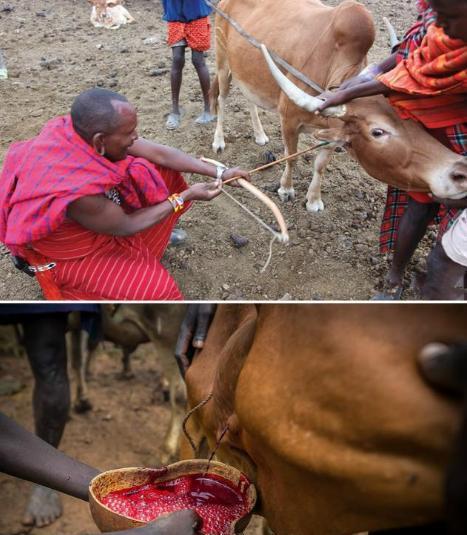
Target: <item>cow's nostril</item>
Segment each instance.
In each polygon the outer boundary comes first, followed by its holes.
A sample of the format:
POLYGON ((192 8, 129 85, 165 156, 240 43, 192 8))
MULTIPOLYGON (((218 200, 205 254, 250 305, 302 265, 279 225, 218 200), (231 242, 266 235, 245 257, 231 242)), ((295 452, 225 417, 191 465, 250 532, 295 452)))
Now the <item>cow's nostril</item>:
POLYGON ((467 176, 465 174, 459 173, 452 173, 451 176, 452 180, 456 182, 466 181, 467 180, 467 176))

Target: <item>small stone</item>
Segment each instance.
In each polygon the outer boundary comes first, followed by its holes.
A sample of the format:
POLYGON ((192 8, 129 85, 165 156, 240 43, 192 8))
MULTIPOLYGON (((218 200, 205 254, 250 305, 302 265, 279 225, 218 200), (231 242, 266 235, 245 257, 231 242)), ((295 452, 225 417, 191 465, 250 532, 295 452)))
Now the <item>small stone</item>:
POLYGON ((123 54, 131 52, 129 51, 131 50, 127 47, 122 47, 119 52, 123 54))
POLYGON ((39 63, 41 67, 50 70, 57 68, 61 63, 62 65, 62 59, 58 58, 53 58, 49 59, 42 57, 39 63))
POLYGON ((245 246, 249 243, 249 239, 247 237, 235 234, 230 234, 230 238, 233 244, 236 248, 241 248, 245 246))
POLYGON ((143 44, 147 45, 151 45, 156 44, 160 42, 160 40, 158 36, 150 36, 152 37, 148 37, 143 40, 143 44))
POLYGON ((292 296, 288 293, 286 293, 278 300, 283 301, 288 301, 292 300, 292 296))
POLYGON ((100 50, 104 48, 104 45, 100 43, 96 45, 96 47, 99 51, 100 50))
POLYGON ((102 417, 103 422, 104 421, 108 421, 112 420, 113 417, 112 416, 110 413, 107 414, 102 417))
POLYGON ((230 285, 226 283, 225 282, 222 286, 222 289, 226 291, 230 289, 230 285))
POLYGON ((169 72, 169 69, 167 68, 154 68, 149 71, 149 76, 160 76, 165 74, 169 72))

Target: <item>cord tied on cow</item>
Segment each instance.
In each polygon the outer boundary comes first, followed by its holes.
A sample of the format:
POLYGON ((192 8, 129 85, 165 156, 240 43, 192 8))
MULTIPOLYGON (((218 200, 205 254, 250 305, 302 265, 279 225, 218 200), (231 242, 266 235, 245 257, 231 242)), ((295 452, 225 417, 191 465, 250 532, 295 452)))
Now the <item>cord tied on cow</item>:
POLYGON ((185 436, 190 444, 194 454, 197 455, 197 447, 194 442, 186 427, 188 421, 192 414, 205 405, 211 400, 213 396, 213 391, 208 396, 189 411, 185 416, 182 423, 182 429, 185 436))
MULTIPOLYGON (((265 264, 260 271, 262 273, 267 269, 272 257, 272 248, 274 241, 278 240, 280 243, 287 244, 289 240, 288 229, 284 218, 278 206, 266 195, 255 186, 243 178, 236 176, 223 181, 223 185, 233 181, 237 181, 239 185, 254 195, 271 210, 277 222, 280 232, 278 232, 264 221, 261 217, 254 213, 240 201, 224 189, 221 191, 246 212, 268 231, 272 236, 269 246, 269 254, 265 264)), ((324 147, 331 144, 331 142, 325 141, 318 144, 256 168, 249 171, 250 175, 254 174, 304 154, 324 147)), ((217 166, 225 165, 213 159, 202 157, 201 159, 206 162, 211 163, 217 166)))
MULTIPOLYGON (((208 396, 189 411, 186 415, 183 421, 182 425, 182 429, 184 434, 191 446, 194 454, 196 456, 198 452, 195 444, 193 440, 186 427, 187 422, 194 412, 201 408, 205 405, 211 400, 213 396, 213 391, 208 396)), ((215 455, 217 450, 219 447, 222 440, 229 429, 229 426, 227 422, 217 439, 215 446, 208 458, 206 467, 205 474, 209 471, 209 466, 215 455)))

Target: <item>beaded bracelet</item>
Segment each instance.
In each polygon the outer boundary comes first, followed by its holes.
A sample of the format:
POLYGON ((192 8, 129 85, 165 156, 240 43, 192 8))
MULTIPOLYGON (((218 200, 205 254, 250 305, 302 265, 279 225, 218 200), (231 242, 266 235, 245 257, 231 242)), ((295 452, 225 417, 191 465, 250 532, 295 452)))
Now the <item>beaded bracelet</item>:
POLYGON ((184 208, 184 201, 182 197, 177 193, 175 193, 171 195, 166 199, 170 202, 175 213, 176 213, 180 211, 184 208))

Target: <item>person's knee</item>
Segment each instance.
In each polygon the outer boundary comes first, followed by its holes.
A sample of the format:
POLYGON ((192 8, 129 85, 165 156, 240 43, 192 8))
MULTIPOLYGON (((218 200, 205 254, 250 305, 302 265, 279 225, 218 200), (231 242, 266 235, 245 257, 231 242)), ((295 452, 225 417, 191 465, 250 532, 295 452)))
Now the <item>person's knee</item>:
POLYGON ((31 366, 36 381, 47 383, 60 383, 67 382, 67 366, 65 332, 66 328, 67 314, 53 314, 40 317, 29 318, 23 321, 24 339, 26 350, 31 366))
POLYGON ((185 63, 185 52, 184 47, 175 47, 172 60, 172 69, 177 72, 181 72, 183 70, 185 63))
POLYGON ((415 224, 424 223, 428 224, 433 218, 437 213, 439 209, 439 204, 435 203, 421 203, 411 198, 409 198, 406 212, 404 213, 404 217, 406 217, 415 224))
POLYGON ((192 63, 194 66, 196 70, 206 68, 206 65, 204 57, 203 52, 193 50, 192 53, 192 63))

